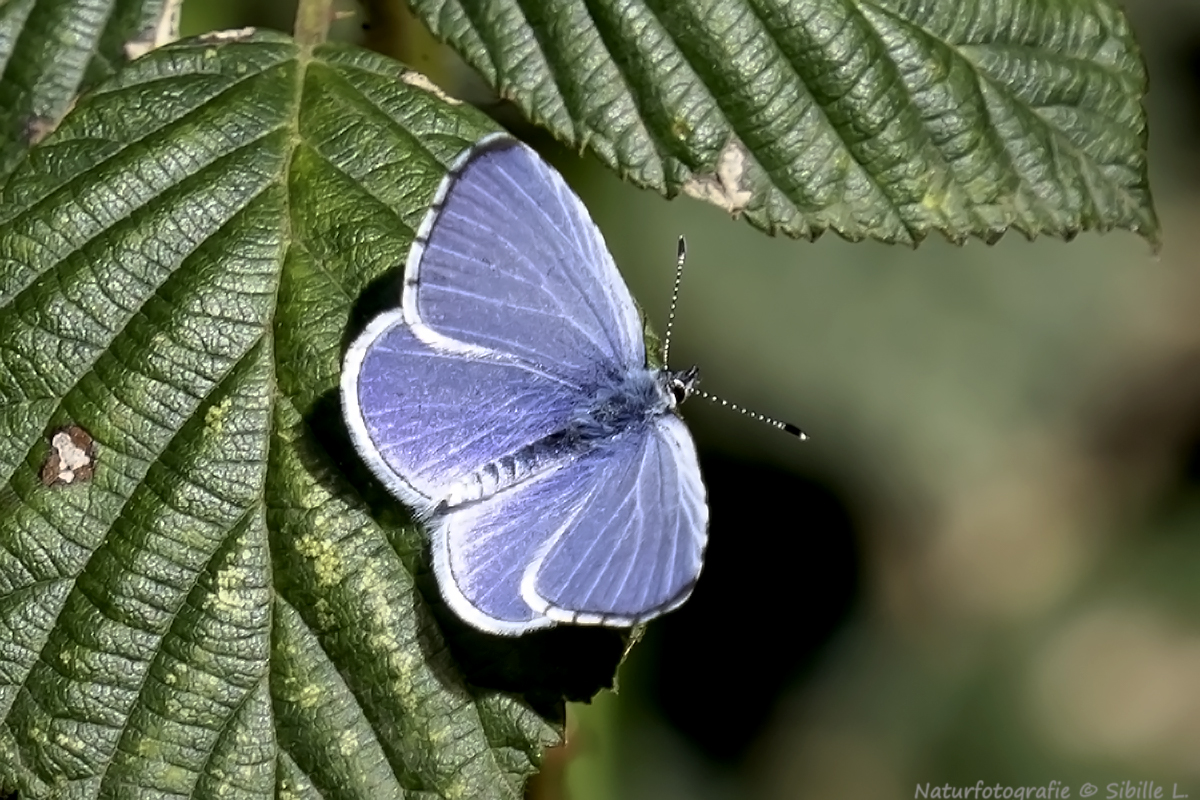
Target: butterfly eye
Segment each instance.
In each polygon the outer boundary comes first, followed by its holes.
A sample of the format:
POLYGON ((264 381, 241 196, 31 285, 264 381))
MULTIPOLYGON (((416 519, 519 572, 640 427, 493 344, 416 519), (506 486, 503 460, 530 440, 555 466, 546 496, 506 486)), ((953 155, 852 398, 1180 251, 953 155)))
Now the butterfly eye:
POLYGON ((667 388, 672 394, 673 407, 685 402, 695 391, 699 376, 697 367, 693 366, 685 370, 676 372, 668 372, 667 388))
POLYGON ((670 390, 672 394, 675 406, 683 403, 687 398, 689 393, 688 388, 682 381, 677 379, 671 381, 670 390))

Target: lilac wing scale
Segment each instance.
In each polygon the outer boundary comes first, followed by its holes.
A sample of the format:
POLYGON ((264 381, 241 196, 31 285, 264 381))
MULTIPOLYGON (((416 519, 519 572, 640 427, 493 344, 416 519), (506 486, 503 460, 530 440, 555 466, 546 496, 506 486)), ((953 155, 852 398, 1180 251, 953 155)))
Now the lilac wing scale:
POLYGON ((501 457, 564 428, 579 400, 578 390, 559 379, 540 373, 525 365, 496 359, 470 358, 458 353, 438 351, 418 340, 397 312, 377 319, 351 347, 343 380, 343 398, 351 434, 370 467, 385 484, 424 514, 443 497, 446 487, 501 457))
POLYGON ((707 506, 694 443, 683 422, 672 414, 655 419, 644 429, 629 432, 611 445, 620 449, 610 458, 602 477, 574 524, 552 543, 527 580, 524 597, 534 609, 558 621, 637 621, 678 606, 687 598, 700 570, 706 538, 707 506))
POLYGON ((436 205, 423 249, 415 247, 406 273, 410 282, 416 277, 415 292, 405 294, 406 317, 421 333, 421 326, 469 346, 504 353, 551 370, 582 385, 590 384, 599 368, 641 368, 645 362, 642 329, 634 303, 585 207, 558 175, 527 147, 508 138, 487 139, 466 156, 457 176, 451 173, 439 211, 436 205))

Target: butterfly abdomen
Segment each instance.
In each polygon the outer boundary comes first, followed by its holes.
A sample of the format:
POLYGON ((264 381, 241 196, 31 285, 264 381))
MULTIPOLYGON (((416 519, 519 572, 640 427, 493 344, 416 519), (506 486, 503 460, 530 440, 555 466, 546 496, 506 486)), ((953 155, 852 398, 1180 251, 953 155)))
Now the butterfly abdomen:
POLYGON ((489 498, 504 490, 525 482, 556 467, 560 464, 577 456, 583 449, 575 436, 568 431, 553 434, 485 464, 473 472, 465 476, 450 486, 442 502, 443 507, 450 508, 489 498))

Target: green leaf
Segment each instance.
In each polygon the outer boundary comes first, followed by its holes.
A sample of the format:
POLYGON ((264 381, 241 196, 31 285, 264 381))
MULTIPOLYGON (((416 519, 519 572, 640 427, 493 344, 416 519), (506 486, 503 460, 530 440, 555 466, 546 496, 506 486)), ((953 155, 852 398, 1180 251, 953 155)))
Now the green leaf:
POLYGON ((29 147, 53 129, 81 92, 113 74, 128 58, 140 53, 140 43, 150 44, 163 32, 169 35, 177 21, 179 0, 9 0, 0 3, 0 180, 6 175, 29 147))
POLYGON ((768 232, 811 238, 831 228, 848 239, 870 238, 914 244, 936 229, 955 242, 976 234, 991 242, 1011 225, 1030 237, 1043 233, 1069 238, 1082 230, 1132 229, 1156 244, 1159 230, 1146 179, 1145 71, 1127 22, 1113 0, 605 0, 548 2, 412 0, 412 6, 437 37, 449 43, 505 98, 514 101, 531 120, 578 149, 589 149, 623 177, 671 197, 681 192, 715 203, 768 232))
POLYGON ((514 798, 559 732, 519 696, 478 685, 506 685, 551 706, 610 680, 619 649, 587 687, 521 677, 519 667, 564 662, 552 636, 514 643, 456 629, 422 565, 423 534, 368 478, 346 443, 336 392, 343 347, 370 311, 361 304, 392 281, 449 160, 491 128, 485 117, 413 86, 414 78, 388 59, 346 47, 299 48, 284 36, 216 36, 163 47, 127 66, 91 93, 15 169, 0 194, 0 636, 0 785, 23 796, 124 797, 135 795, 514 798), (95 437, 94 473, 57 485, 42 479, 52 433, 70 424, 95 437), (492 674, 464 675, 471 660, 491 663, 492 674))

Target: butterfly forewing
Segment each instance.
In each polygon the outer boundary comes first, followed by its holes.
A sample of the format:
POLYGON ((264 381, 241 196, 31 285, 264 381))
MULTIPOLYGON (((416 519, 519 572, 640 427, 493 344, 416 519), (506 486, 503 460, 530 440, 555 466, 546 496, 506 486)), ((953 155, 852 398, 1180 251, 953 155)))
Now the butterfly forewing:
POLYGON ((397 312, 379 317, 352 346, 343 375, 343 399, 347 421, 354 443, 373 471, 396 495, 425 514, 438 504, 452 487, 502 455, 564 429, 581 399, 577 388, 528 366, 511 360, 481 357, 473 358, 433 348, 418 340, 397 312))
POLYGON ((631 298, 594 224, 579 200, 560 177, 527 146, 500 135, 482 140, 450 171, 441 203, 436 203, 408 258, 404 304, 405 315, 420 337, 436 344, 502 353, 550 369, 583 385, 592 384, 598 371, 642 367, 644 360, 641 324, 631 298))

